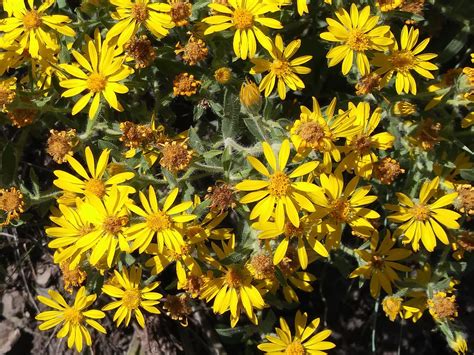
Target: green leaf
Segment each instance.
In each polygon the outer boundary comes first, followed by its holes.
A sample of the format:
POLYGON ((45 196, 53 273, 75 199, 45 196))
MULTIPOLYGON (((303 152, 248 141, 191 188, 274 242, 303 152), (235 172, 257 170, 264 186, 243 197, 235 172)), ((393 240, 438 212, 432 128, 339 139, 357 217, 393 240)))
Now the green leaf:
POLYGON ((235 133, 234 133, 239 119, 240 109, 240 102, 238 97, 229 90, 226 90, 224 97, 224 102, 223 107, 224 109, 222 121, 222 133, 224 138, 230 137, 234 137, 235 133))
POLYGON ((206 150, 202 141, 197 133, 195 128, 191 127, 188 131, 189 140, 189 144, 196 152, 200 154, 205 154, 206 150))
POLYGON ((264 130, 259 121, 257 117, 244 117, 243 120, 250 133, 255 137, 257 141, 267 141, 264 130))
POLYGON ((466 180, 473 181, 474 181, 474 170, 472 169, 461 169, 460 172, 461 177, 466 180))
POLYGON ((17 161, 15 149, 11 143, 8 143, 5 147, 2 153, 2 157, 1 176, 2 185, 6 186, 12 184, 16 175, 17 161))

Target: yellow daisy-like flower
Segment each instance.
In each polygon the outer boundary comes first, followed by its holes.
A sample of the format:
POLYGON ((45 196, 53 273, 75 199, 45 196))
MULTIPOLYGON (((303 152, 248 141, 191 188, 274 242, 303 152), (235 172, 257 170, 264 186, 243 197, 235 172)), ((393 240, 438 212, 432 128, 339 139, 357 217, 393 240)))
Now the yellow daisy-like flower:
POLYGON ((77 208, 60 204, 58 214, 50 216, 51 221, 56 225, 46 228, 46 234, 53 240, 47 245, 53 249, 57 249, 54 255, 54 262, 59 264, 69 259, 71 269, 78 266, 81 260, 83 254, 80 249, 77 249, 76 242, 86 235, 97 229, 96 227, 90 223, 80 211, 83 203, 80 199, 76 200, 77 208))
POLYGON ((323 114, 317 99, 313 96, 313 105, 312 110, 302 105, 301 110, 300 118, 294 122, 290 129, 291 140, 297 152, 295 159, 300 160, 304 158, 313 151, 321 153, 323 156, 322 170, 327 173, 332 172, 332 161, 340 161, 341 157, 340 150, 334 143, 341 138, 348 138, 357 133, 359 129, 353 116, 348 116, 349 112, 341 113, 338 115, 334 115, 336 106, 336 98, 333 99, 323 114))
POLYGON ((80 239, 74 245, 84 253, 89 250, 92 250, 89 260, 90 264, 94 266, 98 264, 102 257, 106 257, 107 264, 110 268, 114 262, 117 246, 119 246, 121 251, 131 251, 124 235, 125 227, 128 223, 129 218, 129 214, 125 204, 128 203, 128 192, 121 192, 115 185, 111 190, 109 195, 107 195, 101 199, 95 195, 91 194, 87 194, 85 203, 81 205, 80 213, 82 213, 85 220, 89 222, 97 228, 80 239))
POLYGON ((286 222, 283 229, 279 229, 275 222, 254 223, 252 227, 262 232, 258 235, 259 239, 272 239, 283 235, 284 237, 279 244, 275 251, 273 262, 276 266, 285 257, 292 239, 296 239, 297 243, 297 251, 298 259, 302 269, 305 270, 309 263, 307 251, 307 245, 317 253, 323 257, 327 257, 329 256, 328 252, 322 243, 317 238, 317 223, 306 215, 301 218, 299 227, 295 227, 290 221, 286 222))
POLYGON ((146 27, 155 37, 160 38, 165 37, 174 26, 170 15, 171 7, 169 3, 154 3, 149 0, 110 0, 111 4, 116 6, 116 12, 112 13, 112 18, 118 21, 107 33, 107 41, 108 41, 118 36, 117 44, 121 47, 135 35, 142 26, 146 27))
POLYGON ((311 284, 312 282, 316 281, 316 277, 312 274, 306 271, 300 271, 301 264, 297 255, 297 250, 291 247, 290 247, 287 252, 285 257, 280 262, 277 266, 280 269, 282 278, 286 281, 286 285, 281 283, 276 279, 273 280, 273 287, 272 291, 281 287, 285 300, 289 303, 299 303, 299 298, 294 288, 296 288, 304 292, 312 292, 314 289, 311 284))
POLYGON ((286 138, 282 144, 278 156, 278 163, 270 145, 266 142, 262 143, 264 155, 272 170, 272 174, 257 158, 251 156, 247 157, 248 162, 252 165, 252 167, 267 178, 266 180, 244 180, 236 185, 236 189, 242 191, 252 191, 240 199, 240 203, 246 204, 259 201, 253 208, 250 214, 250 220, 258 218, 260 223, 266 222, 274 213, 276 225, 279 229, 283 229, 287 218, 296 227, 300 226, 299 211, 301 209, 311 212, 315 210, 313 205, 309 199, 305 196, 308 192, 313 192, 317 191, 317 186, 307 182, 297 182, 292 180, 308 174, 314 170, 319 163, 314 161, 302 164, 290 173, 285 173, 285 169, 290 155, 290 143, 286 138))
POLYGON ((371 189, 370 185, 357 188, 359 181, 359 177, 352 178, 344 189, 344 182, 341 174, 321 174, 319 178, 322 187, 315 192, 311 192, 309 196, 316 206, 320 206, 310 217, 322 220, 321 224, 322 232, 328 236, 326 240, 326 248, 330 249, 339 246, 343 229, 346 224, 350 226, 354 234, 369 238, 375 229, 369 221, 380 217, 379 213, 365 207, 364 206, 376 201, 377 196, 371 195, 367 195, 371 189))
POLYGON ((272 61, 259 58, 254 58, 250 61, 255 65, 250 72, 252 74, 257 74, 269 72, 262 80, 259 86, 259 90, 265 92, 265 96, 268 97, 274 89, 276 79, 277 81, 277 89, 279 96, 283 101, 286 97, 286 93, 287 87, 294 91, 305 88, 303 81, 299 78, 297 74, 307 74, 311 72, 311 69, 301 65, 312 59, 312 56, 308 55, 291 59, 295 54, 301 45, 301 40, 293 40, 285 49, 281 35, 277 35, 271 50, 269 52, 273 59, 272 61))
POLYGON ((271 50, 272 44, 271 39, 262 31, 261 26, 276 29, 284 28, 278 20, 264 16, 265 14, 275 12, 279 10, 277 6, 269 5, 257 0, 229 0, 227 5, 215 3, 210 3, 208 7, 217 13, 202 20, 201 21, 210 25, 204 32, 204 36, 232 28, 235 32, 233 40, 233 46, 235 54, 239 58, 245 59, 254 57, 257 49, 257 40, 266 50, 271 50))
POLYGON ((197 217, 191 214, 183 213, 194 205, 191 201, 183 202, 173 206, 179 192, 178 188, 173 189, 166 198, 161 210, 159 206, 154 188, 149 186, 148 200, 143 192, 139 193, 141 203, 143 208, 133 205, 129 206, 130 210, 145 220, 135 223, 127 229, 127 240, 133 240, 132 250, 139 249, 140 253, 144 252, 156 234, 157 243, 159 252, 163 252, 164 246, 172 250, 179 251, 184 244, 183 236, 181 229, 175 224, 180 223, 185 223, 193 220, 197 217))
POLYGON ((260 310, 266 306, 262 296, 264 291, 253 284, 254 280, 249 270, 241 265, 234 264, 232 265, 220 265, 220 270, 223 274, 208 281, 203 287, 201 297, 208 302, 214 299, 213 307, 213 311, 218 314, 222 314, 230 310, 231 314, 231 327, 235 327, 240 318, 241 312, 245 311, 250 321, 255 324, 259 323, 253 308, 260 310))
POLYGON ((277 336, 267 335, 266 338, 269 342, 258 345, 259 349, 267 354, 315 354, 324 355, 328 353, 323 350, 329 350, 335 348, 335 344, 325 340, 332 334, 331 330, 326 329, 315 334, 316 330, 321 320, 317 318, 307 324, 307 312, 302 313, 298 310, 296 314, 294 325, 295 335, 293 336, 287 323, 283 317, 280 318, 280 328, 276 327, 276 332, 277 336))
POLYGON ((381 120, 382 112, 381 108, 377 108, 370 116, 370 105, 366 102, 361 102, 356 106, 350 102, 349 107, 349 117, 354 116, 360 127, 358 133, 346 139, 346 155, 340 164, 349 171, 353 170, 356 175, 368 180, 372 175, 374 165, 378 160, 378 156, 374 153, 374 149, 386 150, 392 147, 395 137, 387 132, 382 132, 372 135, 381 120))
POLYGON ((321 33, 320 37, 325 40, 333 42, 338 42, 342 44, 331 49, 326 56, 329 59, 328 66, 331 67, 336 65, 342 61, 342 72, 344 75, 348 74, 353 65, 354 57, 359 71, 362 76, 369 74, 370 70, 370 66, 366 51, 383 51, 394 42, 388 35, 390 32, 390 26, 377 26, 379 16, 370 16, 370 6, 366 6, 359 12, 357 6, 353 3, 350 9, 350 14, 343 8, 339 9, 335 14, 339 20, 339 22, 331 18, 325 18, 328 25, 328 32, 321 33))
POLYGON ((38 296, 38 300, 42 303, 55 310, 45 311, 38 314, 35 319, 43 322, 38 328, 43 331, 50 329, 60 324, 64 325, 59 331, 56 336, 60 338, 68 337, 67 344, 69 348, 75 347, 78 352, 82 352, 84 340, 87 346, 92 346, 92 340, 89 331, 85 326, 86 324, 92 327, 101 333, 106 334, 106 329, 95 320, 104 318, 105 314, 101 311, 93 309, 86 310, 97 298, 97 294, 87 295, 85 287, 81 287, 77 293, 73 305, 69 306, 62 296, 58 292, 51 290, 47 291, 50 297, 38 296))
MULTIPOLYGON (((69 155, 65 158, 71 167, 83 180, 67 172, 60 170, 55 170, 54 173, 57 179, 53 181, 54 185, 66 192, 70 192, 82 195, 89 193, 93 194, 100 198, 108 194, 112 186, 120 184, 131 179, 136 175, 132 172, 122 172, 114 175, 106 180, 104 177, 109 160, 110 150, 108 149, 103 150, 96 164, 90 147, 85 147, 85 154, 88 171, 73 157, 69 155)), ((131 186, 117 186, 121 190, 127 190, 131 193, 136 192, 131 186)))
MULTIPOLYGON (((309 13, 308 4, 307 5, 307 0, 298 0, 296 1, 297 5, 297 11, 300 16, 302 16, 306 13, 309 13)), ((276 5, 279 7, 291 5, 294 2, 291 0, 264 0, 264 3, 273 4, 271 5, 276 5)))
POLYGON ((135 266, 128 271, 124 266, 121 273, 114 269, 115 276, 121 288, 108 284, 102 287, 103 292, 112 297, 119 299, 108 304, 102 308, 103 312, 118 308, 115 312, 113 319, 119 327, 122 322, 128 326, 132 317, 132 312, 141 327, 145 329, 145 320, 141 308, 150 313, 157 314, 162 313, 155 307, 159 302, 163 295, 157 292, 151 292, 159 286, 159 282, 153 282, 146 286, 142 286, 142 271, 141 267, 135 266))
POLYGON ((428 181, 424 182, 420 190, 419 199, 412 199, 401 192, 397 193, 399 205, 386 205, 385 208, 395 213, 387 217, 391 221, 402 224, 396 230, 395 235, 399 236, 403 234, 403 244, 411 243, 414 251, 419 251, 420 239, 427 251, 432 252, 437 244, 435 239, 439 239, 445 245, 449 244, 448 236, 442 226, 453 229, 459 229, 461 225, 456 221, 462 216, 458 213, 442 207, 452 204, 458 195, 456 192, 445 194, 429 205, 428 201, 437 193, 439 182, 439 177, 437 177, 430 182, 428 181))
POLYGON ((435 79, 430 71, 437 70, 437 66, 428 61, 437 57, 437 54, 429 53, 420 54, 427 46, 430 40, 428 37, 417 45, 419 34, 419 30, 412 27, 409 30, 407 26, 404 26, 401 33, 400 50, 396 41, 390 54, 377 53, 371 63, 380 68, 375 71, 378 75, 384 75, 381 82, 381 86, 385 86, 390 80, 395 72, 396 74, 395 86, 398 94, 407 93, 411 92, 415 96, 417 92, 416 81, 411 73, 412 69, 422 76, 429 79, 435 79))
POLYGON ((71 97, 76 96, 87 90, 88 92, 79 99, 72 108, 72 115, 79 113, 92 100, 89 110, 89 119, 94 118, 98 111, 102 95, 110 106, 116 110, 122 112, 123 108, 117 99, 116 93, 123 94, 128 92, 128 87, 119 83, 133 73, 133 69, 123 64, 125 58, 122 54, 122 50, 106 41, 103 44, 99 30, 95 30, 95 39, 87 38, 86 41, 87 45, 85 50, 86 54, 85 56, 73 49, 71 53, 77 61, 78 65, 68 64, 60 64, 59 67, 74 78, 60 81, 60 86, 68 90, 62 93, 62 97, 71 97))
POLYGON ((68 16, 62 15, 45 15, 45 11, 55 4, 55 0, 46 0, 36 9, 33 5, 33 0, 28 0, 28 9, 25 4, 25 0, 5 0, 3 5, 10 9, 10 13, 8 17, 0 21, 0 32, 4 32, 1 40, 3 46, 11 44, 16 41, 19 46, 15 52, 20 53, 27 51, 34 58, 39 58, 42 52, 52 51, 55 52, 59 50, 58 39, 56 33, 50 33, 54 31, 63 35, 71 37, 75 37, 75 31, 67 25, 71 20, 68 16))
POLYGON ((395 261, 405 259, 411 255, 411 251, 403 248, 393 248, 397 239, 391 237, 390 231, 388 231, 379 246, 379 235, 375 233, 370 242, 370 250, 363 250, 359 249, 355 251, 362 259, 365 263, 352 272, 348 278, 362 277, 366 279, 370 279, 370 292, 373 298, 379 297, 381 286, 386 293, 390 295, 393 293, 392 288, 392 284, 400 278, 395 270, 404 272, 408 272, 412 269, 395 261))

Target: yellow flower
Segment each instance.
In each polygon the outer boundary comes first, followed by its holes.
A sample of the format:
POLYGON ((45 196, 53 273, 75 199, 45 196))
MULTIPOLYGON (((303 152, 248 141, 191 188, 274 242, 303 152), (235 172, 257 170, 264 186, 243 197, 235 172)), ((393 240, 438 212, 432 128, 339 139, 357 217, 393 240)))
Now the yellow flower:
POLYGON ((458 316, 458 307, 456 301, 456 295, 449 295, 445 292, 438 291, 426 302, 428 303, 429 311, 432 316, 436 321, 453 320, 458 316))
POLYGON ((250 71, 251 74, 257 74, 269 72, 261 81, 259 86, 259 90, 265 93, 266 98, 270 95, 275 85, 277 79, 277 89, 279 96, 283 101, 286 97, 286 86, 295 91, 305 88, 303 81, 299 78, 297 74, 307 74, 311 72, 311 68, 300 66, 312 59, 312 56, 308 55, 291 59, 295 54, 301 45, 301 40, 293 40, 285 49, 281 35, 277 35, 271 50, 268 50, 273 60, 269 61, 265 59, 257 58, 250 59, 255 66, 250 71))
POLYGON ((2 211, 2 219, 5 218, 5 220, 0 222, 0 228, 7 225, 14 219, 18 219, 25 209, 25 203, 24 198, 22 192, 15 187, 11 187, 8 189, 0 188, 0 211, 2 211))
POLYGON ((175 25, 179 27, 181 26, 185 26, 189 24, 189 19, 192 14, 192 4, 187 0, 167 0, 168 4, 170 4, 171 8, 170 13, 172 20, 175 25))
POLYGON ((110 41, 114 38, 118 36, 117 44, 120 48, 135 35, 142 26, 147 28, 156 38, 161 38, 165 36, 169 33, 169 29, 174 27, 170 14, 171 8, 170 4, 162 3, 159 2, 155 3, 149 0, 110 0, 111 4, 116 6, 116 12, 112 13, 112 18, 118 21, 107 33, 106 41, 110 41))
POLYGON ((326 244, 326 248, 330 249, 339 246, 343 229, 346 224, 350 226, 354 234, 366 237, 369 237, 374 231, 374 227, 369 221, 380 217, 379 213, 365 207, 364 206, 376 201, 377 196, 371 195, 367 195, 371 189, 370 185, 357 188, 359 177, 352 178, 344 189, 344 182, 341 174, 322 174, 319 176, 321 188, 316 191, 309 194, 310 198, 318 207, 311 217, 322 219, 321 225, 323 233, 327 234, 326 244))
POLYGON ((312 274, 308 272, 299 270, 300 268, 300 264, 296 259, 297 252, 294 248, 290 248, 287 253, 287 254, 278 265, 283 278, 287 283, 281 286, 280 281, 276 280, 276 287, 282 287, 282 290, 285 300, 290 303, 299 303, 299 298, 294 288, 294 287, 304 292, 310 293, 314 290, 311 284, 312 282, 316 281, 316 277, 312 274))
POLYGON ((87 346, 92 346, 92 340, 89 331, 85 326, 86 324, 92 327, 101 333, 106 334, 106 329, 95 320, 104 318, 105 314, 101 311, 93 309, 85 310, 96 300, 97 294, 87 295, 85 287, 81 287, 78 291, 75 298, 74 304, 71 307, 58 292, 51 290, 47 291, 50 297, 38 296, 38 300, 42 303, 55 310, 45 311, 38 314, 35 319, 43 322, 39 327, 40 330, 48 330, 60 324, 64 324, 57 334, 58 339, 68 336, 67 344, 69 348, 75 347, 78 352, 82 352, 84 340, 87 346))
POLYGON ((95 30, 95 40, 87 38, 86 56, 84 56, 76 50, 72 50, 71 53, 74 57, 79 65, 67 64, 60 64, 60 68, 73 77, 73 79, 60 80, 60 86, 68 90, 62 93, 62 97, 69 97, 76 96, 87 90, 88 92, 79 99, 72 108, 72 115, 76 115, 92 100, 89 110, 89 119, 94 118, 98 111, 102 95, 112 108, 118 111, 123 111, 123 108, 117 99, 116 93, 123 94, 128 92, 128 88, 119 82, 123 80, 133 73, 133 69, 123 64, 125 58, 116 47, 107 42, 102 43, 100 31, 95 30), (84 68, 88 74, 86 74, 80 67, 84 68))
POLYGON ((95 195, 91 194, 87 194, 85 203, 81 205, 80 211, 83 215, 85 220, 94 225, 96 229, 79 239, 75 245, 83 253, 89 250, 92 250, 89 260, 90 264, 94 266, 98 264, 102 257, 106 256, 107 265, 111 267, 114 262, 117 246, 119 246, 121 251, 131 251, 124 235, 125 227, 129 219, 129 214, 125 204, 128 203, 128 192, 122 192, 114 185, 109 194, 101 199, 95 195))
POLYGON ((18 46, 16 52, 20 53, 26 50, 34 58, 39 58, 43 52, 51 51, 55 52, 59 50, 58 39, 55 32, 71 37, 75 37, 75 31, 67 25, 71 20, 68 16, 62 15, 46 15, 45 11, 55 4, 55 0, 45 0, 36 10, 32 0, 28 0, 28 10, 24 0, 5 0, 5 5, 10 8, 11 12, 8 17, 0 21, 0 32, 4 32, 1 40, 3 46, 7 46, 15 42, 18 46))
POLYGON ((401 297, 393 296, 387 296, 383 299, 382 304, 382 306, 385 313, 388 318, 393 322, 395 321, 398 315, 402 316, 402 303, 403 299, 401 297))
POLYGON ((457 221, 462 215, 443 207, 451 204, 459 194, 456 192, 445 194, 429 205, 428 201, 436 194, 439 183, 439 177, 437 177, 430 182, 428 181, 424 182, 421 188, 418 201, 410 198, 401 192, 397 193, 399 205, 386 205, 385 208, 395 213, 387 217, 390 221, 401 224, 395 232, 396 237, 403 234, 403 244, 411 243, 414 251, 418 251, 420 239, 428 251, 432 252, 436 245, 436 239, 439 239, 443 244, 448 245, 449 241, 446 233, 441 225, 448 228, 457 229, 461 227, 457 221))
POLYGON ((297 243, 297 249, 298 259, 302 269, 305 270, 309 264, 307 250, 308 246, 321 256, 325 257, 329 256, 328 252, 322 243, 317 239, 318 233, 316 222, 306 215, 301 218, 299 227, 295 227, 291 222, 287 221, 282 229, 278 228, 277 224, 274 222, 253 223, 252 227, 262 232, 258 235, 259 239, 271 239, 276 238, 282 235, 284 236, 275 251, 273 262, 276 266, 285 257, 292 239, 296 239, 297 243))
POLYGON ((220 265, 221 276, 213 278, 204 284, 201 297, 208 302, 214 299, 213 308, 214 313, 218 314, 222 314, 230 310, 231 314, 231 327, 235 327, 240 318, 241 312, 245 311, 250 321, 255 324, 258 324, 258 320, 254 312, 254 308, 260 310, 266 306, 262 296, 264 290, 254 285, 254 279, 247 267, 236 264, 230 265, 220 265))
POLYGON ((321 355, 328 354, 323 350, 329 350, 334 348, 335 344, 325 340, 331 335, 331 331, 327 329, 314 334, 320 322, 319 317, 307 324, 307 312, 302 313, 298 310, 296 314, 294 325, 295 335, 293 336, 287 323, 283 317, 280 318, 280 328, 276 327, 276 332, 277 336, 267 335, 266 338, 269 342, 258 345, 259 349, 267 354, 317 354, 321 355))
POLYGON ((290 173, 285 173, 285 169, 287 164, 290 153, 290 143, 286 138, 282 144, 279 152, 278 163, 270 145, 266 142, 262 143, 264 155, 272 170, 272 174, 256 157, 248 156, 247 159, 254 169, 267 178, 266 180, 244 180, 236 185, 236 189, 242 191, 252 191, 241 198, 240 203, 246 204, 259 201, 253 208, 250 214, 250 220, 258 218, 260 223, 268 221, 271 216, 275 213, 275 221, 278 228, 282 230, 287 218, 295 227, 299 227, 300 221, 298 213, 301 208, 310 212, 314 212, 314 207, 310 200, 305 196, 306 193, 317 191, 317 187, 313 184, 306 182, 297 182, 292 180, 308 174, 317 167, 318 163, 314 161, 302 164, 290 173))
POLYGON ((226 85, 232 78, 232 72, 231 68, 225 67, 221 67, 214 71, 214 79, 220 84, 226 85))
POLYGON ((323 156, 322 170, 327 173, 332 172, 332 160, 338 162, 341 158, 340 150, 334 143, 341 138, 348 138, 355 134, 359 129, 353 117, 348 117, 349 111, 335 116, 336 98, 333 99, 327 108, 324 115, 316 98, 313 96, 313 106, 312 111, 305 106, 301 106, 301 111, 300 118, 294 122, 290 129, 291 140, 297 151, 296 160, 299 160, 307 156, 313 151, 321 153, 323 156))
POLYGON ((133 224, 133 225, 126 230, 127 240, 133 240, 132 250, 139 249, 140 254, 149 246, 155 235, 156 235, 159 253, 163 251, 164 246, 172 250, 179 251, 184 244, 182 232, 175 223, 185 223, 191 221, 197 217, 195 215, 182 213, 192 207, 192 201, 183 202, 172 207, 177 197, 179 190, 178 188, 173 189, 166 198, 161 209, 158 204, 156 194, 154 188, 149 186, 148 200, 143 192, 139 193, 141 203, 143 208, 133 205, 129 206, 130 210, 145 220, 133 224))
POLYGON ((391 237, 390 231, 388 231, 379 246, 379 238, 378 234, 374 234, 370 242, 370 250, 363 250, 359 249, 355 251, 365 263, 352 272, 348 278, 362 277, 365 279, 370 279, 370 292, 373 298, 379 297, 381 286, 387 294, 392 295, 392 284, 400 279, 396 271, 407 272, 411 270, 410 267, 401 264, 395 261, 405 259, 411 255, 411 251, 403 248, 393 248, 397 239, 391 237))
POLYGON ((326 18, 328 25, 328 32, 321 33, 320 37, 325 40, 333 42, 338 42, 342 44, 331 49, 326 56, 329 60, 328 65, 330 67, 334 66, 343 61, 342 66, 342 72, 344 75, 348 74, 353 65, 354 55, 359 73, 364 76, 370 72, 370 65, 366 53, 368 51, 383 51, 394 42, 388 35, 390 30, 390 26, 376 26, 380 16, 370 16, 370 6, 366 6, 359 12, 357 6, 353 3, 350 9, 350 14, 342 8, 335 12, 339 22, 331 18, 326 18))
MULTIPOLYGON (((302 15, 309 12, 307 2, 307 0, 296 0, 297 4, 297 11, 300 16, 304 16, 302 15)), ((291 0, 264 0, 264 3, 275 5, 279 7, 291 5, 293 1, 291 0)))
POLYGON ((266 4, 256 0, 232 0, 226 5, 215 3, 209 3, 209 8, 219 14, 210 16, 201 21, 210 25, 204 32, 204 36, 231 28, 235 31, 233 41, 233 48, 237 57, 242 59, 253 58, 255 55, 257 47, 257 40, 266 50, 271 50, 272 44, 271 39, 262 31, 261 27, 267 27, 275 29, 279 29, 284 28, 278 20, 264 16, 266 13, 278 11, 278 7, 266 4))
POLYGON ((401 39, 401 46, 400 50, 396 41, 389 55, 385 54, 377 53, 371 63, 380 68, 375 71, 378 75, 384 75, 380 86, 385 86, 390 80, 395 72, 396 74, 395 86, 398 94, 407 93, 411 92, 415 96, 417 92, 416 81, 411 73, 412 69, 422 76, 429 79, 435 79, 429 70, 438 70, 437 66, 428 61, 437 57, 437 54, 429 53, 420 54, 428 44, 430 40, 428 37, 417 45, 419 34, 419 30, 411 26, 410 31, 406 25, 402 28, 401 39))
POLYGON ((115 312, 113 319, 119 327, 123 321, 128 327, 132 316, 132 312, 141 327, 145 329, 145 321, 141 309, 154 314, 160 314, 159 309, 155 307, 159 302, 163 295, 157 292, 151 292, 159 286, 159 282, 153 282, 146 286, 142 286, 142 271, 141 267, 135 266, 131 268, 130 272, 124 267, 121 273, 114 269, 115 276, 118 282, 121 287, 117 287, 110 284, 107 284, 102 287, 103 292, 112 297, 119 299, 108 304, 102 308, 103 312, 118 308, 115 312))
MULTIPOLYGON (((57 179, 53 181, 54 185, 66 192, 71 192, 83 195, 87 193, 93 194, 100 198, 109 193, 112 186, 120 184, 131 179, 136 175, 132 172, 125 172, 119 173, 107 179, 104 177, 109 160, 110 150, 104 148, 96 164, 90 147, 85 147, 85 153, 88 172, 71 154, 65 157, 71 168, 81 177, 79 178, 67 172, 60 170, 55 170, 54 173, 57 179)), ((136 192, 131 186, 119 186, 119 190, 127 190, 131 193, 136 192)))
POLYGON ((346 139, 346 155, 340 165, 349 171, 353 170, 356 175, 368 180, 372 175, 374 164, 378 161, 378 157, 374 152, 375 149, 382 150, 386 150, 392 147, 395 137, 391 134, 387 132, 382 132, 372 135, 372 134, 379 124, 382 114, 381 108, 377 108, 370 116, 370 105, 366 102, 361 102, 356 106, 350 102, 349 107, 349 117, 355 116, 355 121, 358 122, 360 128, 356 134, 346 139))
POLYGON ((76 243, 82 238, 93 231, 98 229, 89 222, 81 212, 82 200, 76 200, 77 208, 60 204, 59 207, 59 213, 51 215, 50 219, 54 224, 53 226, 46 228, 46 234, 52 239, 47 246, 57 250, 54 255, 54 262, 59 264, 67 260, 70 261, 69 266, 73 268, 77 267, 81 260, 83 253, 81 249, 77 247, 76 243))
POLYGON ((262 98, 260 94, 259 90, 255 82, 251 81, 247 79, 242 83, 240 90, 239 96, 241 104, 248 109, 257 112, 260 108, 262 102, 262 98))

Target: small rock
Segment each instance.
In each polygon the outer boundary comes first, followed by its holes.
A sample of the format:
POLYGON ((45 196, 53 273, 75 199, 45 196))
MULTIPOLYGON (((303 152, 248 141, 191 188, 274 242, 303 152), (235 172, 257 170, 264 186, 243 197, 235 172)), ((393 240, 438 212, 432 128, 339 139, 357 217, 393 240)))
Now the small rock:
POLYGON ((8 320, 0 321, 0 354, 5 354, 11 350, 14 345, 20 337, 20 330, 14 327, 13 323, 8 320))
POLYGON ((2 315, 7 319, 18 318, 22 318, 24 314, 25 307, 25 303, 23 294, 18 291, 12 291, 4 294, 1 301, 3 306, 2 309, 2 315))
POLYGON ((42 265, 37 269, 36 282, 39 286, 44 287, 48 286, 50 280, 52 275, 52 268, 47 266, 48 265, 42 265))

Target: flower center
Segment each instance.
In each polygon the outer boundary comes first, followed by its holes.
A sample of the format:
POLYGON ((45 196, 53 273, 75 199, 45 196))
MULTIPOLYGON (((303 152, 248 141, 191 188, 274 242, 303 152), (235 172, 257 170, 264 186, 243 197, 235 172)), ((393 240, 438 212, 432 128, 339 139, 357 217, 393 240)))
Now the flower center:
POLYGON ((407 51, 403 50, 401 51, 395 51, 391 56, 389 60, 394 68, 398 71, 404 73, 410 72, 409 71, 409 70, 414 68, 415 62, 415 57, 411 51, 407 51))
POLYGON ((132 6, 131 11, 131 15, 136 21, 141 23, 142 22, 146 21, 148 18, 148 10, 146 5, 142 3, 137 3, 132 6))
POLYGON ((90 74, 87 80, 87 86, 90 91, 94 93, 101 92, 104 90, 107 84, 107 79, 101 74, 97 73, 94 73, 90 74))
POLYGON ((370 40, 368 36, 363 32, 359 30, 355 29, 350 32, 350 33, 346 43, 352 50, 359 52, 363 52, 369 49, 370 45, 370 40))
POLYGON ((333 201, 330 206, 331 212, 330 211, 330 216, 340 223, 349 221, 351 218, 352 212, 350 202, 349 202, 344 198, 340 198, 333 201))
POLYGON ((290 71, 290 66, 288 62, 288 61, 278 59, 274 60, 270 67, 271 72, 275 73, 278 76, 283 76, 287 75, 290 71))
POLYGON ((284 228, 284 233, 286 237, 301 236, 302 236, 303 230, 302 224, 300 224, 300 227, 296 227, 290 222, 286 222, 284 228))
POLYGON ((42 23, 41 17, 36 10, 31 10, 26 13, 23 17, 23 24, 26 29, 26 30, 30 30, 35 29, 40 27, 42 23))
POLYGON ((383 257, 382 257, 378 255, 373 255, 372 257, 371 264, 374 269, 382 270, 384 266, 384 261, 383 257))
POLYGON ((242 285, 243 279, 241 272, 235 268, 230 268, 227 272, 225 276, 225 280, 228 286, 235 289, 238 288, 242 285))
POLYGON ((195 295, 199 294, 201 289, 203 285, 203 281, 201 277, 194 275, 189 275, 186 281, 186 285, 184 287, 185 291, 186 290, 193 295, 195 295))
POLYGON ((187 25, 188 23, 187 19, 191 16, 191 13, 192 7, 190 3, 182 1, 177 1, 172 4, 170 13, 172 20, 176 25, 181 26, 187 25))
POLYGON ((422 204, 417 204, 411 208, 410 212, 416 220, 420 221, 424 221, 430 218, 430 210, 426 205, 422 204))
POLYGON ((258 280, 269 279, 273 279, 275 274, 275 267, 273 264, 272 258, 267 255, 263 254, 259 254, 254 256, 251 260, 250 264, 253 269, 253 276, 258 280))
POLYGON ((134 310, 138 308, 140 304, 141 300, 141 294, 139 289, 131 289, 125 291, 123 296, 122 299, 122 305, 130 310, 134 310))
POLYGON ((159 211, 152 214, 147 217, 147 224, 148 228, 149 228, 156 232, 162 231, 170 228, 171 226, 171 222, 170 217, 163 212, 159 211))
POLYGON ((320 124, 313 121, 302 123, 298 129, 298 133, 301 137, 303 139, 307 142, 311 144, 313 148, 320 147, 324 145, 323 139, 326 136, 324 127, 320 124))
POLYGON ((300 341, 295 340, 287 346, 285 354, 288 355, 302 355, 306 354, 305 348, 303 346, 300 341))
POLYGON ((291 184, 290 180, 287 176, 287 175, 281 172, 277 172, 270 177, 270 181, 269 190, 271 195, 275 197, 279 197, 286 196, 288 191, 290 188, 291 184))
POLYGON ((253 25, 254 17, 253 19, 253 14, 249 11, 245 9, 237 9, 234 11, 233 18, 234 25, 237 29, 241 30, 245 30, 251 28, 253 25))
POLYGON ((72 326, 73 325, 77 325, 81 323, 83 319, 83 316, 81 312, 75 308, 69 307, 64 310, 64 318, 66 322, 70 322, 72 326))
POLYGON ((128 222, 128 217, 124 216, 119 217, 117 216, 109 216, 104 220, 103 225, 103 229, 107 232, 113 235, 115 235, 121 231, 123 226, 128 222))
MULTIPOLYGON (((194 225, 196 226, 191 226, 186 229, 186 235, 190 238, 199 238, 199 236, 201 233, 205 233, 205 229, 198 225, 194 225)), ((206 237, 204 234, 204 238, 206 237)))
POLYGON ((10 191, 1 190, 0 195, 0 209, 5 211, 8 212, 13 211, 20 207, 23 203, 22 197, 21 196, 17 191, 16 189, 10 189, 10 191))
POLYGON ((366 135, 360 135, 356 136, 353 142, 353 145, 355 148, 359 153, 363 153, 367 152, 370 148, 371 144, 370 137, 366 135))
POLYGON ((105 185, 103 181, 98 179, 93 178, 93 179, 88 180, 85 184, 85 191, 89 192, 95 195, 100 198, 104 196, 106 191, 105 185))

